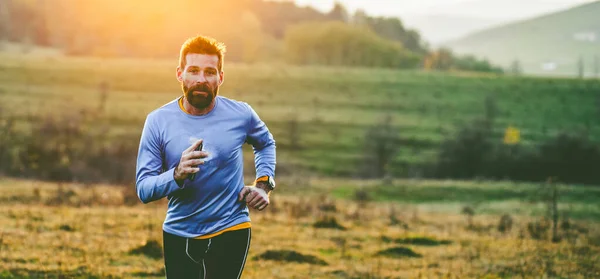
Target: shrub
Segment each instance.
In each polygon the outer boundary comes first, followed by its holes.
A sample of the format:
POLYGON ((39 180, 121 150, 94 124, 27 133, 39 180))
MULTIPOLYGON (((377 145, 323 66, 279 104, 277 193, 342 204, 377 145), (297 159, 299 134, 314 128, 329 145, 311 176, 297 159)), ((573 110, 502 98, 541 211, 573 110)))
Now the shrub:
POLYGON ((511 216, 507 214, 503 214, 501 218, 498 225, 498 231, 502 233, 506 233, 511 231, 513 224, 513 220, 511 216))

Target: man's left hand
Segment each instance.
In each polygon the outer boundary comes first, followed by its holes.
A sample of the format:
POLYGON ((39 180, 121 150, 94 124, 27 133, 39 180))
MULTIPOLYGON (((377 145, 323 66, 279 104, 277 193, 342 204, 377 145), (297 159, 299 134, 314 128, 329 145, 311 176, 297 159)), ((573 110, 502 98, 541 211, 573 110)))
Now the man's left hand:
POLYGON ((248 206, 256 209, 260 211, 264 210, 268 206, 270 202, 269 200, 269 196, 265 190, 261 188, 254 186, 245 186, 239 194, 238 202, 239 201, 245 200, 248 206))

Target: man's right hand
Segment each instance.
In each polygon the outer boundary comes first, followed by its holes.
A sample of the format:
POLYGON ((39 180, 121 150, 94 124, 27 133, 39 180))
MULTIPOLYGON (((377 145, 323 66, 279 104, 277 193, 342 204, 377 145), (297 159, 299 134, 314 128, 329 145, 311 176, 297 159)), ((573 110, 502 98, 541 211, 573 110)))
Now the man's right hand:
POLYGON ((199 165, 205 164, 202 159, 208 157, 208 153, 201 151, 194 151, 202 142, 202 138, 183 151, 180 161, 174 171, 174 178, 179 185, 183 185, 183 181, 192 174, 200 171, 199 165))

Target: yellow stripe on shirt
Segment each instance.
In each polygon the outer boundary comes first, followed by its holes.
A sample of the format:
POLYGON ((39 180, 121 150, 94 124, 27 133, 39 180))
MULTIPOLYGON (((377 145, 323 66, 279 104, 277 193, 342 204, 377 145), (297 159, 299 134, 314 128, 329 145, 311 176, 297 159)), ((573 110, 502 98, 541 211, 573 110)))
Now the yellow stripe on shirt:
POLYGON ((187 114, 191 114, 189 112, 188 113, 184 107, 183 102, 183 98, 185 97, 181 97, 178 101, 179 106, 181 110, 187 114))
POLYGON ((225 229, 218 232, 206 235, 195 237, 195 239, 206 239, 214 237, 226 232, 231 231, 239 230, 244 229, 251 228, 251 223, 249 222, 246 222, 239 224, 225 229))

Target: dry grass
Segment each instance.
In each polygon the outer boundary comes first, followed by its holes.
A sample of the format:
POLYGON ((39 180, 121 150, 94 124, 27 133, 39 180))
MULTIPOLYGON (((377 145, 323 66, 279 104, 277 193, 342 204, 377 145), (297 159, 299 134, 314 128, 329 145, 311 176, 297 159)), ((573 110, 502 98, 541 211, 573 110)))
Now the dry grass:
MULTIPOLYGON (((501 215, 477 215, 473 217, 473 226, 468 227, 466 216, 453 213, 423 213, 416 210, 414 205, 395 204, 392 211, 390 203, 358 202, 331 199, 325 194, 301 196, 283 193, 273 195, 273 205, 265 212, 252 211, 253 235, 250 252, 243 278, 543 278, 588 278, 600 276, 600 268, 596 263, 600 261, 600 224, 591 222, 571 223, 571 228, 560 243, 532 239, 527 229, 528 223, 535 220, 526 216, 513 216, 511 230, 498 231, 501 215), (321 220, 335 223, 347 229, 318 228, 313 225, 321 220), (300 262, 309 258, 314 264, 300 262)), ((131 197, 131 187, 66 185, 0 178, 0 278, 164 278, 162 258, 156 258, 157 244, 162 245, 161 227, 166 208, 165 200, 144 206, 138 202, 126 203, 131 197)))

